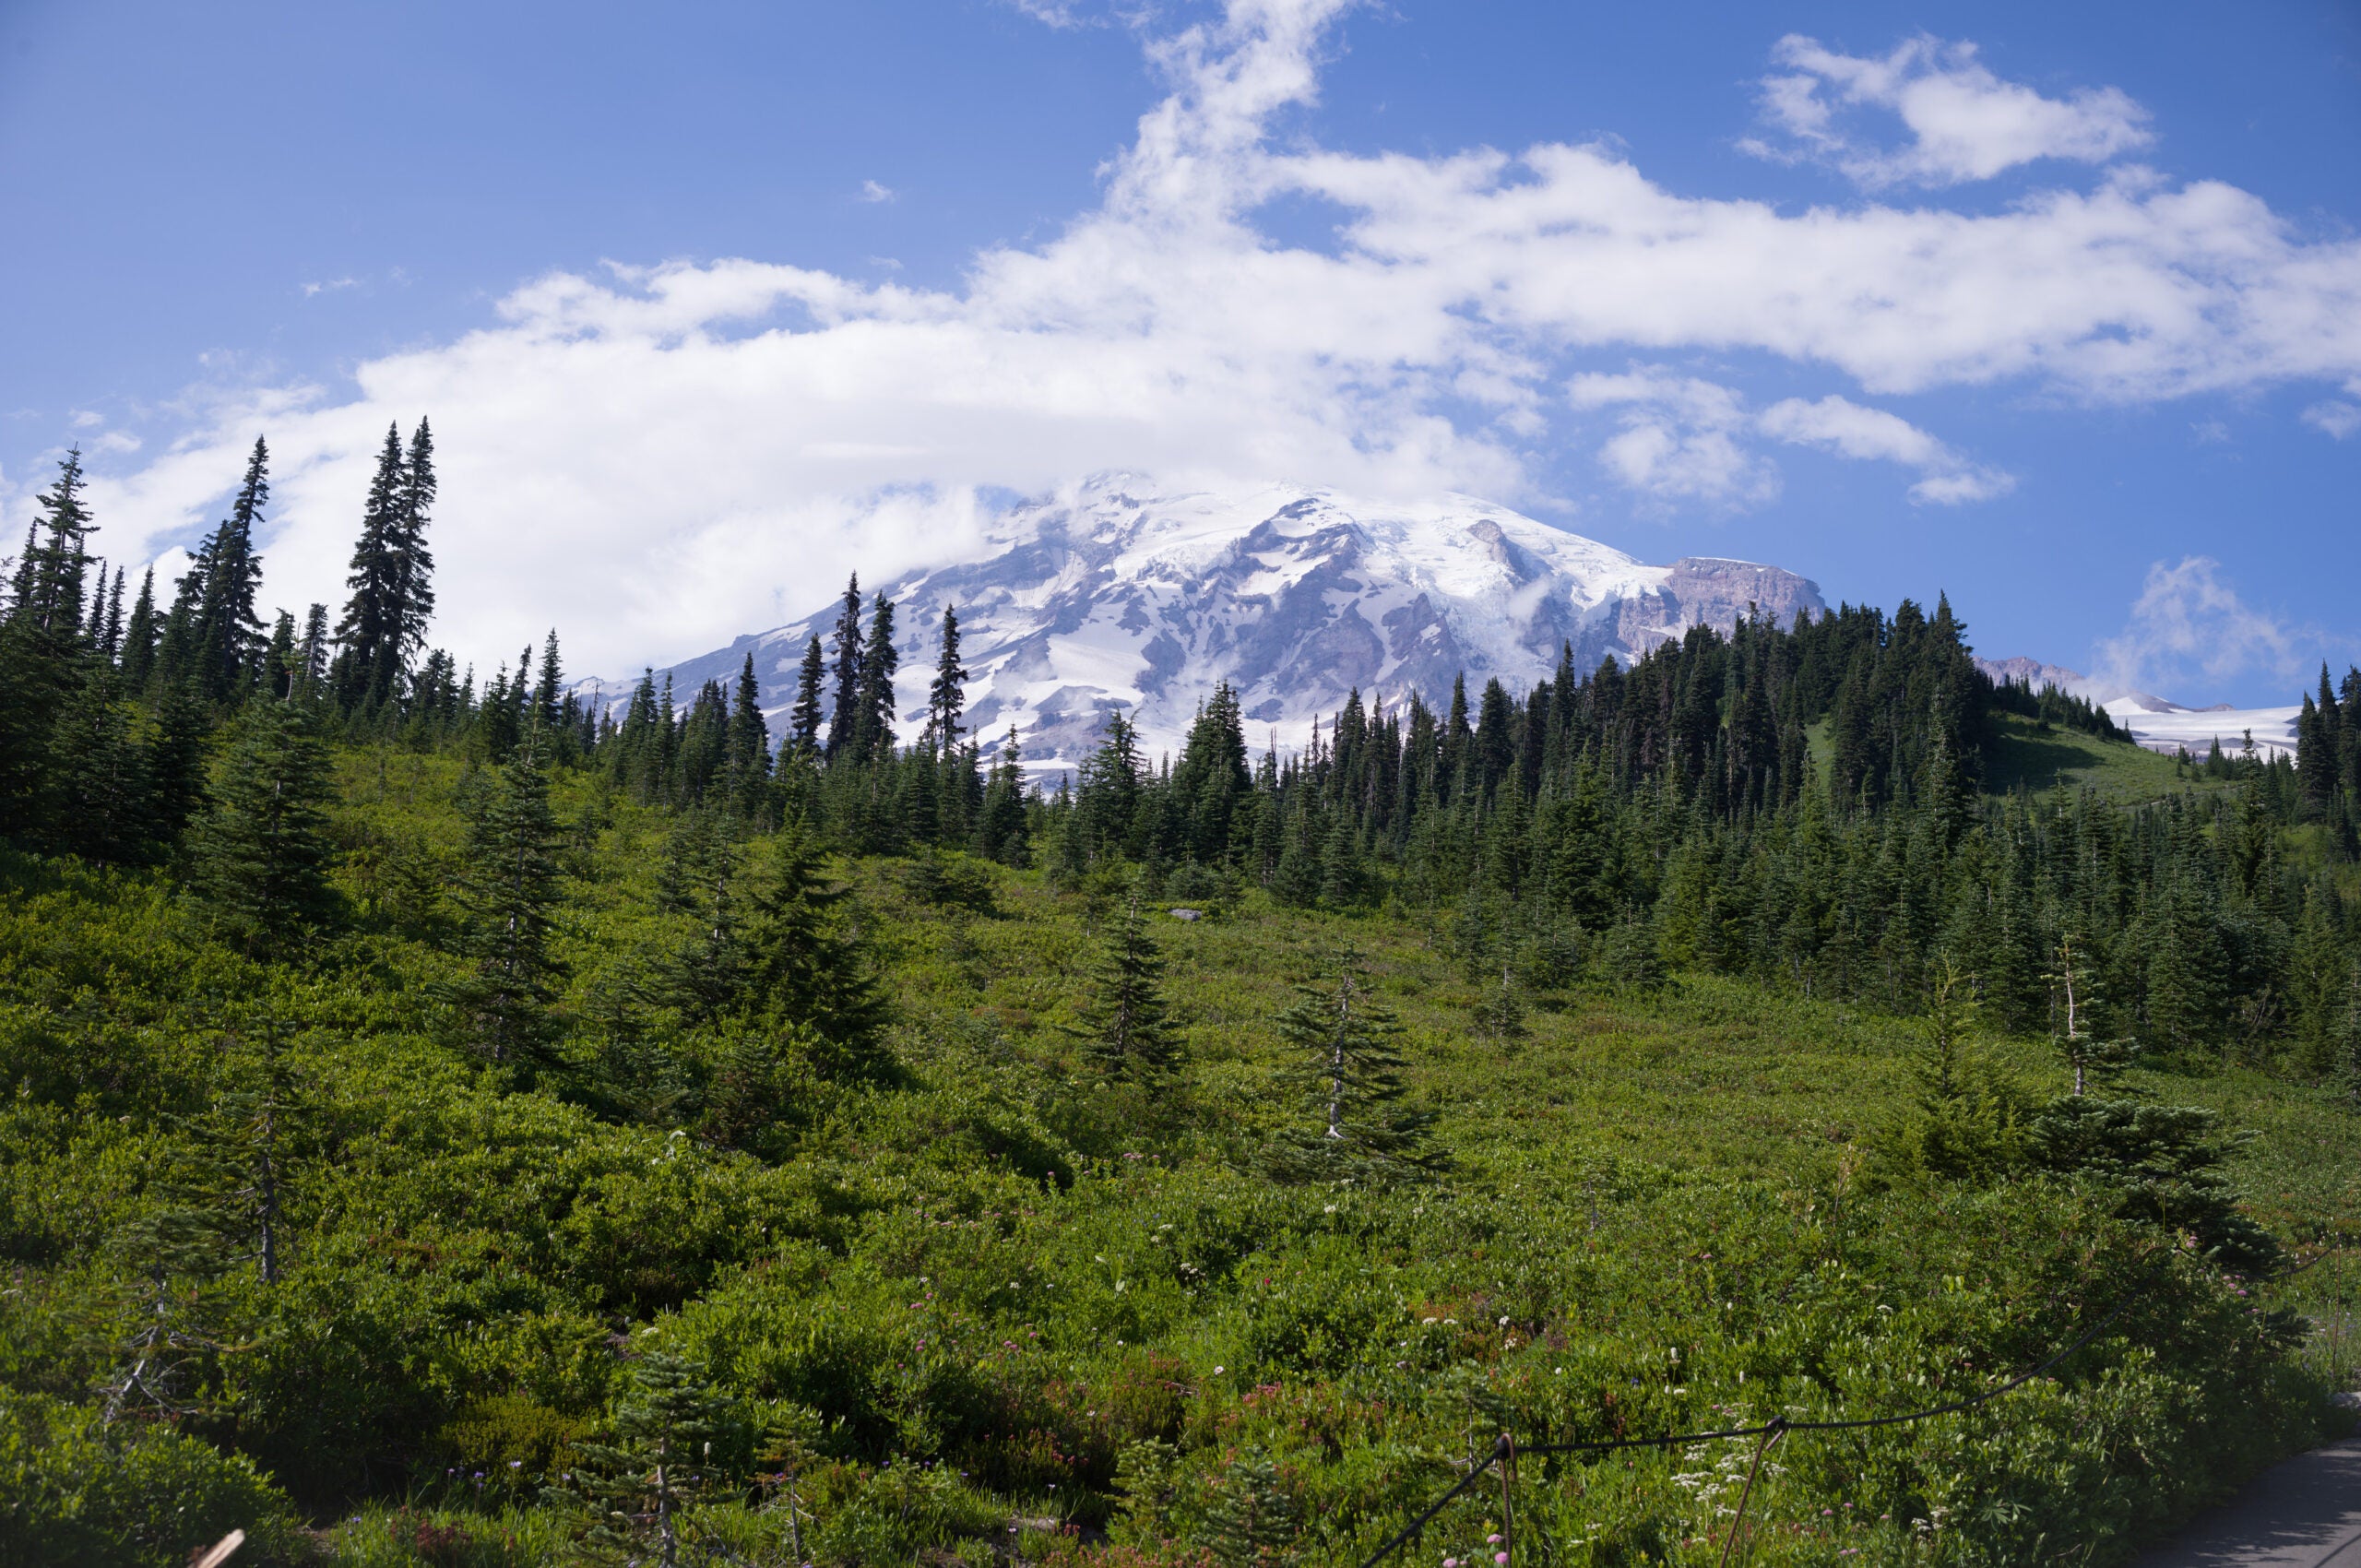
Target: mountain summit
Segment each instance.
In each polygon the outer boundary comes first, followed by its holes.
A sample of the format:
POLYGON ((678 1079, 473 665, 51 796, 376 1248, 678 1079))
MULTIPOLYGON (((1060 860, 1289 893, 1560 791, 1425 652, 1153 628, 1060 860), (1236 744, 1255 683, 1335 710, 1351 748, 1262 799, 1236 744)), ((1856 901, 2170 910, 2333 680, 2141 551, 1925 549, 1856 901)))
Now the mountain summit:
MULTIPOLYGON (((1553 672, 1565 645, 1584 671, 1609 655, 1627 661, 1700 623, 1727 626, 1753 607, 1782 621, 1824 608, 1815 583, 1776 567, 1704 557, 1655 565, 1501 506, 1456 494, 1409 504, 1374 502, 1291 484, 1230 493, 1170 490, 1133 474, 1109 474, 1010 509, 989 530, 989 555, 879 584, 897 606, 905 731, 917 733, 943 608, 956 608, 970 679, 968 725, 989 743, 1015 723, 1030 763, 1072 763, 1092 748, 1110 710, 1130 710, 1147 754, 1177 746, 1202 700, 1228 680, 1251 726, 1278 726, 1290 742, 1359 689, 1366 700, 1446 699, 1455 673, 1525 686, 1553 672)), ((732 681, 751 648, 765 709, 776 730, 792 695, 807 639, 828 635, 837 607, 832 602, 807 618, 672 667, 675 693, 684 701, 706 680, 732 681)))

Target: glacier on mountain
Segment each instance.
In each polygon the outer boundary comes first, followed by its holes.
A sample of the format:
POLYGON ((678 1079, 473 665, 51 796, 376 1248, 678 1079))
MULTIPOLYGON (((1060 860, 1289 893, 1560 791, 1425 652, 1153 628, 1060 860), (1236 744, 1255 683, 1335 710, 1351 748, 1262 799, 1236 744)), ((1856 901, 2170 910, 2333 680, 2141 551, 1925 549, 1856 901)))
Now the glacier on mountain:
MULTIPOLYGON (((1276 484, 1232 494, 1169 489, 1134 474, 1105 474, 1007 510, 991 526, 984 555, 873 585, 896 603, 897 700, 907 739, 922 724, 943 608, 956 608, 968 681, 967 725, 991 748, 1014 725, 1033 768, 1069 766, 1097 743, 1110 711, 1127 710, 1149 755, 1177 748, 1200 704, 1225 680, 1237 691, 1252 743, 1297 747, 1357 689, 1366 704, 1446 700, 1455 673, 1521 688, 1553 672, 1565 646, 1584 671, 1609 656, 1626 661, 1703 622, 1727 627, 1751 608, 1783 622, 1824 607, 1813 582, 1772 566, 1694 556, 1659 566, 1498 505, 1457 494, 1410 504, 1362 500, 1323 489, 1276 484)), ((791 624, 744 637, 670 670, 677 700, 685 702, 706 679, 730 684, 750 651, 773 731, 782 729, 808 638, 829 636, 835 602, 791 624)))

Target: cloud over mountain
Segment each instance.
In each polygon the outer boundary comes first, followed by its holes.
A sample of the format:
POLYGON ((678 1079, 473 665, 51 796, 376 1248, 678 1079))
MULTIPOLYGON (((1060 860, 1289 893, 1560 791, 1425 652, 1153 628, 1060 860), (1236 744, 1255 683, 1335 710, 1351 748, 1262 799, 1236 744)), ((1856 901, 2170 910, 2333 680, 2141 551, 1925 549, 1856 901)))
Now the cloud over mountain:
MULTIPOLYGON (((1552 465, 1572 446, 1610 481, 1667 504, 1740 511, 1778 492, 1777 447, 1798 441, 1844 458, 1898 464, 1912 500, 1966 505, 2007 487, 2006 475, 1872 400, 1940 387, 2012 382, 2062 402, 2137 403, 2200 391, 2361 375, 2361 242, 2308 239, 2246 191, 2126 171, 1986 212, 1868 202, 1800 210, 1671 191, 1602 143, 1361 156, 1273 135, 1281 112, 1316 101, 1323 42, 1345 0, 1235 0, 1217 19, 1147 41, 1169 87, 1107 171, 1101 200, 1046 243, 983 251, 957 288, 923 290, 746 258, 546 276, 515 290, 482 329, 360 364, 354 391, 269 386, 214 403, 183 441, 141 466, 110 465, 93 491, 113 553, 144 555, 184 535, 238 473, 237 455, 265 428, 279 464, 268 596, 286 604, 337 597, 368 461, 389 420, 432 413, 443 447, 443 641, 483 660, 556 624, 579 666, 612 669, 698 647, 721 627, 778 623, 852 566, 887 576, 974 548, 1001 492, 1036 493, 1109 467, 1227 485, 1288 477, 1385 497, 1461 491, 1537 506, 1564 486, 1552 465), (1811 397, 1719 403, 1696 359, 1739 353, 1809 374, 1811 397), (1316 198, 1343 214, 1332 246, 1282 244, 1260 217, 1280 196, 1316 198), (1679 394, 1603 398, 1600 375, 1679 394)), ((2146 135, 2133 107, 2101 93, 2030 98, 1952 47, 1912 44, 1884 61, 1857 60, 1784 45, 1794 137, 1838 136, 1809 103, 1892 109, 1916 137, 1886 185, 1937 184, 2032 158, 2103 159, 2146 135)))

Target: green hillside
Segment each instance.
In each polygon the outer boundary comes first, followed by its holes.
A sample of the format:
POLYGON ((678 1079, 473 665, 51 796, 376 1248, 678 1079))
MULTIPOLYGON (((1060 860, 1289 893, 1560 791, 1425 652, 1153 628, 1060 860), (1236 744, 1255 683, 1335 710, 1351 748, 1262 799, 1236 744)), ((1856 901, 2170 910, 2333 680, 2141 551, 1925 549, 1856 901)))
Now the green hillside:
MULTIPOLYGON (((810 1040, 765 1057, 656 1003, 636 1029, 599 1024, 692 937, 663 892, 693 820, 574 778, 557 790, 567 913, 555 936, 577 1042, 545 1068, 500 1067, 453 1046, 450 865, 486 775, 433 756, 364 749, 343 754, 330 822, 353 926, 305 952, 257 965, 156 876, 9 858, 0 945, 0 1066, 18 1089, 5 1129, 0 1232, 20 1283, 0 1298, 9 1507, 77 1561, 164 1562, 233 1522, 255 1530, 259 1559, 371 1562, 552 1562, 596 1553, 600 1501, 623 1497, 647 1548, 650 1443, 696 1443, 671 1526, 688 1560, 768 1562, 1349 1560, 1452 1480, 1453 1459, 1505 1426, 1527 1440, 1708 1428, 1773 1414, 1893 1412, 1984 1387, 2128 1298, 2135 1306, 2056 1381, 1972 1415, 1845 1440, 1792 1438, 1750 1505, 1758 1562, 1905 1558, 1938 1526, 1977 1558, 2031 1562, 2054 1540, 2107 1561, 2320 1428, 2322 1374, 2214 1264, 2147 1273, 2170 1236, 2121 1209, 2113 1191, 2043 1176, 2023 1134, 2063 1076, 2047 1047, 1978 1033, 1958 1063, 1969 1098, 1937 1093, 1923 1025, 1697 973, 1617 982, 1604 956, 1502 986, 1421 918, 1287 909, 1250 890, 1186 922, 1146 905, 1180 1065, 1152 1081, 1109 1075, 1085 1037, 1134 884, 1108 875, 1072 888, 967 857, 840 861, 831 928, 875 964, 892 1023, 858 1071, 810 1040), (1405 1103, 1430 1112, 1434 1170, 1313 1182, 1278 1172, 1270 1153, 1320 1111, 1281 1085, 1294 1061, 1277 1023, 1304 984, 1330 999, 1347 945, 1403 1028, 1405 1103), (253 1170, 274 1154, 276 1278, 259 1278, 253 1170), (732 1073, 767 1073, 760 1127, 715 1117, 732 1073), (101 1419, 143 1350, 152 1386, 101 1419)), ((1523 1538, 1572 1562, 1682 1562, 1714 1558, 1742 1443, 1597 1467, 1530 1465, 1520 1479, 1523 1538)), ((2331 1093, 2267 1074, 2192 1064, 2131 1080, 2152 1104, 2205 1103, 2261 1132, 2229 1166, 2288 1242, 2351 1233, 2360 1217, 2343 1161, 2356 1119, 2331 1093)), ((1499 1525, 1497 1496, 1448 1515, 1422 1552, 1473 1557, 1499 1525)), ((754 838, 746 885, 760 887, 780 846, 754 838)), ((2336 1265, 2305 1277, 2309 1299, 2348 1289, 2336 1265)))
POLYGON ((831 648, 813 638, 776 738, 750 656, 732 687, 641 684, 617 711, 569 694, 556 636, 480 685, 429 632, 433 444, 424 426, 382 451, 341 617, 257 612, 267 448, 258 440, 235 505, 166 594, 105 572, 69 455, 0 605, 0 1562, 172 1565, 240 1527, 243 1563, 609 1562, 1225 1568, 1358 1562, 1509 1434, 1525 1458, 1438 1515, 1411 1554, 1432 1564, 2118 1563, 2264 1465, 2337 1429, 2331 1392, 2352 1385, 2361 1062, 2361 670, 2306 705, 2299 759, 2223 762, 2193 789, 2083 702, 1987 681, 1946 602, 1692 630, 1634 662, 1384 706, 1354 695, 1293 754, 1249 753, 1240 694, 1217 685, 1171 761, 1151 766, 1121 709, 1071 774, 1029 775, 1018 733, 973 733, 955 613, 912 643, 889 600, 848 584, 831 648), (919 734, 899 661, 913 645, 934 654, 919 734))

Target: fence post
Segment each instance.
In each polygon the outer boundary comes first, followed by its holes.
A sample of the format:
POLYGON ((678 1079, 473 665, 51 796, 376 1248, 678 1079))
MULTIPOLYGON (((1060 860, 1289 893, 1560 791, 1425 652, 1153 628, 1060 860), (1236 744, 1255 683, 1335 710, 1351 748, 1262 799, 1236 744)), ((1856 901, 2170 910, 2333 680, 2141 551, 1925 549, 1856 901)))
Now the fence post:
POLYGON ((1774 1415, 1765 1428, 1750 1468, 1739 1503, 1720 1561, 1721 1568, 1728 1568, 1738 1535, 1742 1529, 1753 1485, 1767 1449, 1784 1434, 1786 1425, 1784 1417, 1774 1415))
POLYGON ((1514 1481, 1516 1451, 1513 1436, 1509 1431, 1503 1429, 1496 1445, 1496 1454, 1500 1462, 1502 1506, 1502 1556, 1506 1568, 1514 1568, 1515 1535, 1513 1518, 1513 1486, 1514 1481))

